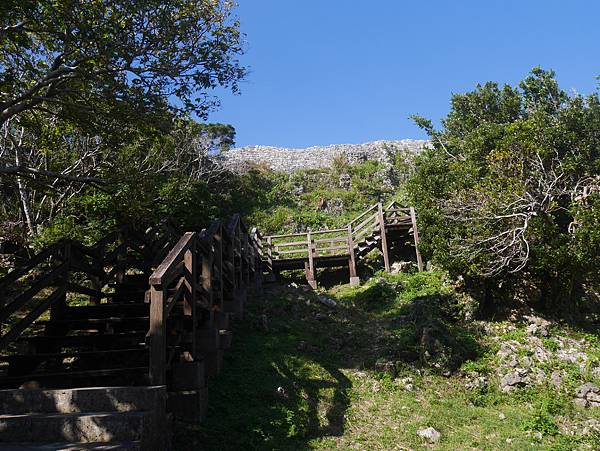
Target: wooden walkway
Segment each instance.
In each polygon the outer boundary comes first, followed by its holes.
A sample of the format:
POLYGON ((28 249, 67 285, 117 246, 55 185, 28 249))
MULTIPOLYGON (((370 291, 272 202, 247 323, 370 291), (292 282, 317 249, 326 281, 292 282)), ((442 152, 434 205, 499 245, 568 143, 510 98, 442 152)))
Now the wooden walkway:
MULTIPOLYGON (((242 318, 248 291, 259 293, 263 278, 288 269, 304 269, 309 283, 316 288, 316 268, 348 265, 351 284, 358 284, 357 262, 373 249, 382 249, 386 270, 390 269, 388 244, 412 237, 419 269, 423 266, 418 250, 418 234, 414 208, 399 208, 393 203, 384 208, 380 202, 365 211, 344 228, 296 234, 262 237, 256 229, 250 230, 238 214, 227 221, 215 221, 205 229, 180 233, 166 221, 142 233, 125 228, 110 234, 91 247, 75 241, 62 241, 44 250, 0 279, 0 387, 11 391, 0 391, 0 398, 21 399, 23 391, 17 387, 76 390, 80 387, 94 387, 110 397, 117 385, 124 400, 130 396, 127 388, 159 386, 168 396, 166 408, 176 417, 186 420, 202 418, 206 407, 207 380, 220 372, 224 353, 231 344, 230 318, 242 318)), ((71 422, 70 412, 47 413, 30 410, 31 417, 47 423, 39 427, 49 433, 34 437, 20 426, 23 416, 15 404, 15 411, 1 411, 0 427, 12 430, 10 435, 0 435, 0 443, 18 440, 56 441, 71 422)), ((95 395, 86 408, 99 418, 118 417, 123 412, 105 412, 106 405, 95 395)), ((166 437, 168 426, 162 419, 154 432, 166 437)), ((165 407, 158 398, 153 410, 164 414, 165 407)), ((137 440, 155 442, 140 431, 137 440)), ((104 433, 110 438, 117 430, 107 426, 104 433)), ((80 435, 69 440, 85 442, 87 438, 80 435)), ((143 449, 162 449, 154 445, 143 449)))
POLYGON ((389 245, 395 241, 404 240, 407 234, 412 236, 419 272, 424 269, 418 246, 419 240, 415 209, 413 207, 403 208, 393 202, 384 208, 382 203, 377 203, 358 216, 343 228, 282 235, 273 235, 264 237, 266 260, 266 267, 274 274, 283 270, 304 269, 308 283, 316 289, 316 268, 348 266, 351 285, 358 285, 357 262, 376 248, 381 250, 386 271, 390 272, 389 245))

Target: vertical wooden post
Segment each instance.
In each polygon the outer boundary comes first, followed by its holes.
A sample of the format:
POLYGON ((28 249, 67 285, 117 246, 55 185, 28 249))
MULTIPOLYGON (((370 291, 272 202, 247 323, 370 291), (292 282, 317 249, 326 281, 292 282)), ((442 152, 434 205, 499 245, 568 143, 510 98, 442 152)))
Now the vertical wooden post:
POLYGON ((185 251, 184 258, 184 281, 186 289, 184 299, 184 316, 193 316, 193 314, 196 296, 196 262, 195 241, 192 241, 190 248, 185 251))
POLYGON ((223 265, 223 229, 220 225, 218 235, 218 243, 215 249, 219 251, 217 252, 218 258, 216 265, 218 271, 219 279, 219 303, 218 307, 223 310, 224 292, 224 288, 223 265))
POLYGON ((380 201, 378 204, 378 221, 380 226, 381 240, 381 244, 384 261, 385 271, 390 273, 390 266, 388 250, 386 231, 385 217, 383 213, 383 207, 380 201))
POLYGON ((233 293, 238 286, 237 276, 236 271, 235 257, 236 237, 235 230, 231 231, 231 235, 228 240, 227 245, 227 261, 231 264, 226 266, 230 269, 230 279, 232 282, 233 288, 232 286, 233 293))
POLYGON ((164 328, 164 321, 166 290, 162 285, 151 285, 150 292, 151 303, 150 308, 150 323, 149 328, 150 350, 150 383, 153 385, 164 385, 166 377, 166 336, 164 328))
POLYGON ((307 235, 308 257, 308 266, 306 272, 306 277, 309 284, 313 289, 317 289, 316 277, 314 263, 314 246, 310 230, 308 230, 307 235))
POLYGON ((254 271, 255 287, 258 293, 260 293, 262 288, 263 274, 262 248, 262 239, 257 230, 256 227, 253 231, 253 241, 255 264, 254 271))
POLYGON ((56 320, 63 319, 65 315, 67 306, 66 299, 68 276, 70 270, 73 257, 73 250, 70 241, 66 241, 61 251, 60 259, 67 265, 66 270, 60 281, 62 292, 60 299, 55 302, 50 308, 50 316, 51 320, 56 320))
POLYGON ((213 263, 213 255, 212 242, 208 253, 202 255, 202 269, 201 267, 202 275, 202 287, 205 293, 205 294, 209 308, 212 309, 213 305, 212 269, 213 263))
POLYGON ((120 230, 118 233, 118 242, 123 245, 123 251, 116 256, 117 271, 115 276, 115 280, 117 284, 123 283, 125 274, 125 267, 126 263, 125 261, 127 256, 126 235, 124 230, 120 230))
POLYGON ((349 281, 351 286, 358 286, 360 282, 359 278, 357 277, 356 260, 355 256, 353 239, 352 234, 352 227, 350 223, 348 226, 348 239, 347 237, 349 256, 349 281))
POLYGON ((267 266, 268 264, 267 270, 269 274, 269 276, 268 280, 272 282, 275 281, 275 274, 273 268, 273 255, 272 248, 273 246, 272 241, 272 237, 268 235, 267 240, 267 266))
POLYGON ((196 240, 195 235, 190 244, 190 246, 184 254, 184 282, 186 287, 184 299, 184 316, 192 316, 192 355, 196 356, 196 333, 198 317, 197 319, 196 305, 197 283, 196 240))
POLYGON ((249 246, 248 233, 245 231, 243 232, 242 249, 243 274, 243 282, 245 287, 248 287, 250 279, 250 273, 252 269, 251 264, 251 252, 249 246))
POLYGON ((419 238, 417 226, 416 215, 415 209, 411 205, 410 210, 411 222, 412 222, 414 242, 418 268, 419 272, 423 272, 423 264, 421 255, 418 247, 419 243, 419 238))

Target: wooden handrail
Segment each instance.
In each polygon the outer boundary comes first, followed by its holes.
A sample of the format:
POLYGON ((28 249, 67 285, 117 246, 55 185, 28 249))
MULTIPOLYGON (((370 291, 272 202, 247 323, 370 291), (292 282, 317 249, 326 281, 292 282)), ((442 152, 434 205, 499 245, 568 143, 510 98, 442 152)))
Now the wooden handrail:
POLYGON ((14 325, 0 337, 0 350, 5 348, 42 315, 49 310, 60 312, 67 303, 67 294, 74 293, 89 296, 89 301, 95 303, 113 294, 102 292, 103 288, 112 281, 119 281, 127 269, 134 267, 145 271, 153 264, 146 259, 153 257, 153 251, 148 253, 145 247, 152 248, 157 239, 161 241, 166 236, 166 247, 171 240, 167 230, 160 234, 161 225, 152 228, 148 233, 135 236, 134 231, 126 226, 106 235, 90 247, 73 240, 62 240, 46 248, 34 256, 22 266, 13 270, 0 279, 0 323, 9 321, 14 325), (12 294, 7 288, 21 279, 22 283, 16 286, 12 294), (77 283, 73 283, 69 279, 72 274, 77 274, 77 283), (129 252, 140 254, 141 258, 130 258, 129 252), (46 288, 53 288, 52 294, 46 295, 46 288), (86 287, 84 283, 89 283, 92 288, 86 287), (25 276, 36 275, 33 279, 25 276), (142 267, 135 266, 141 263, 142 267))
POLYGON ((358 216, 351 221, 350 222, 348 225, 352 225, 363 217, 370 212, 377 209, 379 204, 380 203, 376 203, 368 209, 358 216))
POLYGON ((184 315, 191 318, 181 330, 169 326, 168 335, 181 341, 191 340, 190 355, 194 358, 198 357, 196 331, 202 321, 212 318, 212 311, 221 311, 224 307, 225 291, 230 297, 236 289, 244 289, 254 278, 262 277, 262 263, 263 253, 260 235, 256 229, 250 230, 237 213, 226 223, 220 220, 214 221, 209 227, 198 232, 186 232, 171 249, 149 278, 150 290, 150 322, 147 337, 150 348, 150 380, 152 384, 161 385, 165 383, 169 362, 173 359, 173 355, 167 355, 167 320, 173 310, 182 304, 184 315), (203 309, 206 313, 200 314, 203 309))
POLYGON ((171 280, 166 279, 166 275, 173 270, 174 265, 182 261, 184 253, 192 246, 196 238, 196 232, 186 232, 179 240, 149 278, 149 283, 152 285, 162 285, 166 283, 168 284, 171 280))

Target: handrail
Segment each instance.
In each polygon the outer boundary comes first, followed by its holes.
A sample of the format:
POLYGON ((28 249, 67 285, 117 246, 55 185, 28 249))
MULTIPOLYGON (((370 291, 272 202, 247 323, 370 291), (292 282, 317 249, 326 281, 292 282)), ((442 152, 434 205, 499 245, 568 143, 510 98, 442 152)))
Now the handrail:
POLYGON ((397 201, 392 201, 384 208, 380 201, 371 206, 349 222, 345 228, 326 229, 288 234, 271 235, 264 237, 266 251, 265 256, 266 262, 271 266, 273 260, 279 260, 287 258, 300 258, 302 254, 317 257, 335 255, 353 254, 353 250, 364 237, 370 233, 379 233, 383 226, 408 224, 411 220, 410 212, 412 207, 398 207, 397 201), (328 234, 334 235, 323 239, 317 239, 313 237, 328 234), (346 242, 346 246, 334 246, 334 242, 346 242), (318 246, 328 242, 328 247, 318 246), (332 251, 342 251, 342 253, 333 254, 332 251), (291 240, 281 242, 287 238, 291 240))
MULTIPOLYGON (((51 245, 34 256, 22 266, 14 269, 0 279, 0 323, 11 323, 10 328, 0 331, 0 350, 5 349, 47 311, 52 310, 52 316, 59 316, 63 314, 70 293, 87 295, 90 302, 97 303, 102 298, 110 297, 110 293, 103 293, 103 289, 112 281, 121 281, 127 269, 131 267, 146 271, 153 264, 146 257, 145 246, 152 247, 159 229, 154 228, 151 235, 143 234, 141 239, 145 242, 141 248, 133 237, 134 233, 131 229, 124 227, 107 234, 92 246, 87 246, 75 240, 62 240, 51 245), (141 254, 141 259, 127 259, 130 252, 141 254), (77 274, 78 282, 74 284, 69 280, 73 274, 77 274), (18 283, 10 293, 8 286, 18 283), (45 289, 53 288, 49 295, 45 289)), ((152 250, 148 255, 152 257, 156 251, 152 250)), ((170 233, 166 232, 162 234, 168 237, 170 233)))
POLYGON ((213 312, 223 311, 229 299, 233 299, 237 290, 244 289, 254 280, 262 279, 262 238, 256 229, 249 229, 239 214, 234 214, 226 224, 221 220, 213 221, 209 227, 198 232, 186 232, 170 250, 166 256, 149 278, 150 290, 150 322, 147 337, 150 348, 150 380, 152 384, 161 385, 166 382, 166 371, 175 351, 171 350, 171 356, 167 355, 167 335, 189 345, 188 353, 194 359, 198 357, 197 331, 202 322, 213 317, 213 312), (169 325, 168 318, 180 304, 183 309, 183 314, 190 319, 177 325, 169 325))
POLYGON ((350 222, 348 225, 350 225, 350 226, 359 220, 371 211, 372 211, 378 208, 379 203, 376 203, 368 209, 358 216, 351 221, 350 222))
POLYGON ((172 281, 165 278, 165 277, 173 268, 176 262, 182 260, 184 253, 192 246, 196 236, 196 232, 186 232, 179 240, 158 267, 154 271, 149 278, 149 283, 152 285, 161 285, 172 281))

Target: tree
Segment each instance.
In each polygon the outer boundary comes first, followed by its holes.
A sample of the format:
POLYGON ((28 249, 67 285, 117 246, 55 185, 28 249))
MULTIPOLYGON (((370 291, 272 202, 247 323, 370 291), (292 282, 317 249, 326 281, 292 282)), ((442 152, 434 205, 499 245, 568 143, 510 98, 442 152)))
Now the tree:
POLYGON ((63 203, 91 185, 104 190, 118 163, 124 165, 123 171, 136 172, 188 170, 192 179, 207 171, 203 153, 225 150, 234 143, 235 129, 219 124, 193 124, 188 117, 193 113, 203 119, 219 103, 209 92, 218 85, 236 91, 245 71, 236 58, 243 52, 239 25, 233 14, 233 3, 226 0, 147 0, 143 1, 109 0, 7 0, 0 3, 0 172, 3 202, 12 206, 3 208, 3 217, 15 217, 14 205, 18 205, 18 213, 33 235, 37 224, 52 217, 63 203), (141 158, 129 160, 133 146, 141 158), (162 141, 165 147, 157 150, 162 141))
POLYGON ((516 87, 487 83, 471 92, 453 95, 451 111, 443 121, 441 131, 435 130, 430 121, 417 117, 417 123, 427 130, 434 144, 417 159, 417 171, 408 186, 419 212, 424 250, 435 260, 457 274, 463 274, 473 279, 497 283, 528 278, 539 284, 546 301, 573 299, 580 294, 583 283, 591 278, 597 280, 600 267, 600 137, 597 132, 600 122, 600 101, 598 94, 569 96, 559 87, 552 72, 537 68, 516 87))
POLYGON ((151 0, 139 1, 121 0, 95 1, 69 0, 6 0, 0 7, 0 125, 22 112, 30 111, 85 114, 144 113, 165 109, 175 112, 194 112, 203 118, 216 101, 207 95, 207 90, 219 86, 229 86, 236 92, 238 82, 246 73, 235 58, 242 52, 238 23, 232 16, 232 3, 228 1, 170 0, 151 0))

